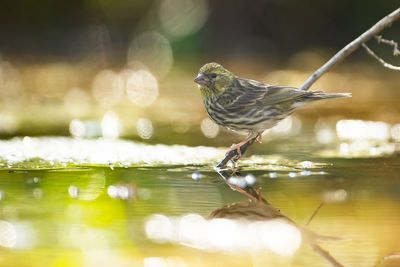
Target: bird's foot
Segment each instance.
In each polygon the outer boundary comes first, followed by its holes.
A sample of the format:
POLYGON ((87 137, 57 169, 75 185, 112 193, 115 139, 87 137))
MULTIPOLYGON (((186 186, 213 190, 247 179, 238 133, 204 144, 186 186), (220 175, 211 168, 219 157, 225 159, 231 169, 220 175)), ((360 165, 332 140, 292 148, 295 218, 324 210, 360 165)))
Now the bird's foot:
POLYGON ((248 141, 246 140, 243 141, 237 144, 232 144, 230 148, 227 153, 227 154, 231 152, 232 151, 236 150, 237 154, 237 159, 241 158, 242 154, 241 151, 241 147, 248 141))
POLYGON ((261 144, 262 142, 262 134, 257 134, 257 135, 255 140, 256 142, 261 144))

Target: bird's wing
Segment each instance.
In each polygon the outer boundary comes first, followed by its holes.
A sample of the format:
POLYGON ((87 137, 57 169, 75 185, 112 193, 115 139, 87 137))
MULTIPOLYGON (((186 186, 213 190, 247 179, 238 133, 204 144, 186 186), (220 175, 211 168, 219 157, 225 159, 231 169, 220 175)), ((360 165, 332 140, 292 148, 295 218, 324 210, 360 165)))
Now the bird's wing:
POLYGON ((218 98, 218 102, 226 108, 234 107, 237 108, 241 107, 243 108, 247 107, 250 108, 255 106, 253 105, 264 106, 275 105, 289 101, 290 102, 299 98, 310 94, 310 92, 304 91, 293 87, 283 86, 276 86, 264 84, 257 81, 247 79, 237 78, 237 81, 218 98))

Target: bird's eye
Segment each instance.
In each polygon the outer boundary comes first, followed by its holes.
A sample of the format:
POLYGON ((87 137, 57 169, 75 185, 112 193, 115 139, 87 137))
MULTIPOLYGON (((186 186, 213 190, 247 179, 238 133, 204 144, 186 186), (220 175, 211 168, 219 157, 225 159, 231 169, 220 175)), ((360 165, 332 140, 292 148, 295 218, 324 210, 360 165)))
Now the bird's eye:
POLYGON ((212 73, 211 75, 210 73, 210 78, 214 79, 218 76, 214 73, 212 73))

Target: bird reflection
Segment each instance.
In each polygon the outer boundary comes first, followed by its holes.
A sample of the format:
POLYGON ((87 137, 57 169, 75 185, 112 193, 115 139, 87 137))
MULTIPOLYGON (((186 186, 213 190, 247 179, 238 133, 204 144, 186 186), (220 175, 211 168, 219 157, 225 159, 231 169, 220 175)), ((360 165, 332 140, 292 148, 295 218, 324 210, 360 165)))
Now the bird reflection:
MULTIPOLYGON (((259 226, 256 230, 259 239, 264 239, 264 244, 273 251, 281 255, 289 255, 294 253, 299 247, 301 242, 305 242, 318 254, 327 260, 334 267, 344 266, 318 244, 321 241, 338 240, 338 238, 328 236, 324 236, 313 232, 303 226, 297 224, 268 202, 261 194, 261 188, 255 189, 252 184, 246 183, 246 176, 241 175, 240 171, 233 169, 216 169, 217 172, 231 189, 247 197, 249 201, 235 203, 231 203, 215 210, 210 213, 209 219, 225 219, 242 222, 247 222, 247 225, 255 225, 259 226)), ((316 213, 315 211, 309 221, 310 221, 316 213)))
POLYGON ((216 168, 216 172, 223 178, 226 183, 231 189, 240 193, 244 195, 250 199, 256 202, 260 201, 267 204, 268 202, 263 198, 258 189, 253 188, 252 184, 247 181, 245 176, 241 175, 241 173, 237 170, 239 169, 222 169, 216 168))

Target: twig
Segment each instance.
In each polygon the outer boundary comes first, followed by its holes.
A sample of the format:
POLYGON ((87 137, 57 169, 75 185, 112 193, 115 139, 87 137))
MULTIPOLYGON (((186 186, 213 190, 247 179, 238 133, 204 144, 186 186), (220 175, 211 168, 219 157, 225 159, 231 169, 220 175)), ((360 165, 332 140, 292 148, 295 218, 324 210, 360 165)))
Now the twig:
POLYGON ((396 260, 400 260, 400 253, 391 253, 393 254, 389 254, 385 256, 381 259, 380 260, 375 266, 377 267, 379 266, 383 266, 385 262, 393 260, 393 261, 396 260))
MULTIPOLYGON (((380 32, 387 27, 391 26, 391 24, 400 18, 400 7, 379 21, 373 26, 357 38, 347 45, 337 53, 329 60, 309 77, 300 87, 299 89, 303 90, 307 90, 323 75, 327 72, 334 66, 338 63, 342 61, 357 49, 364 43, 380 32)), ((216 168, 224 168, 229 161, 236 162, 256 140, 256 138, 250 140, 240 147, 241 156, 236 150, 232 150, 227 153, 222 161, 218 164, 217 164, 216 168)), ((389 41, 381 38, 381 42, 389 41)))
POLYGON ((338 63, 342 61, 357 49, 364 43, 380 32, 387 27, 391 26, 391 24, 400 18, 400 7, 390 14, 383 18, 379 21, 373 26, 357 38, 347 45, 337 53, 328 61, 321 67, 310 76, 299 88, 303 90, 308 90, 311 86, 313 84, 324 74, 328 71, 334 66, 338 63))
POLYGON ((244 154, 251 145, 256 141, 257 137, 254 137, 248 141, 240 147, 241 156, 239 154, 237 150, 236 149, 228 151, 228 152, 225 156, 225 157, 221 162, 216 165, 216 168, 224 168, 226 165, 230 160, 234 162, 235 163, 239 158, 244 155, 244 154))
POLYGON ((400 66, 396 66, 389 63, 388 63, 381 58, 377 55, 364 43, 362 45, 369 54, 373 57, 379 62, 383 65, 383 67, 393 70, 400 71, 400 66))
POLYGON ((400 50, 398 48, 398 43, 393 40, 389 40, 385 39, 380 35, 375 36, 375 37, 379 45, 381 43, 386 44, 393 47, 393 55, 396 56, 400 55, 400 50))
POLYGON ((226 183, 231 189, 240 193, 246 196, 247 197, 251 200, 256 202, 260 201, 266 203, 264 204, 269 204, 267 200, 263 197, 260 191, 261 188, 257 189, 255 189, 250 185, 245 186, 247 187, 242 188, 229 182, 230 177, 242 177, 242 175, 236 170, 230 171, 232 170, 226 169, 220 169, 216 168, 216 172, 223 178, 226 183))
POLYGON ((325 203, 326 202, 322 201, 317 208, 312 214, 305 225, 306 226, 308 226, 313 219, 317 214, 322 207, 325 203))
POLYGON ((329 252, 325 250, 317 244, 315 242, 314 244, 310 244, 311 248, 318 254, 324 258, 334 267, 344 267, 344 265, 343 265, 336 260, 329 252))

